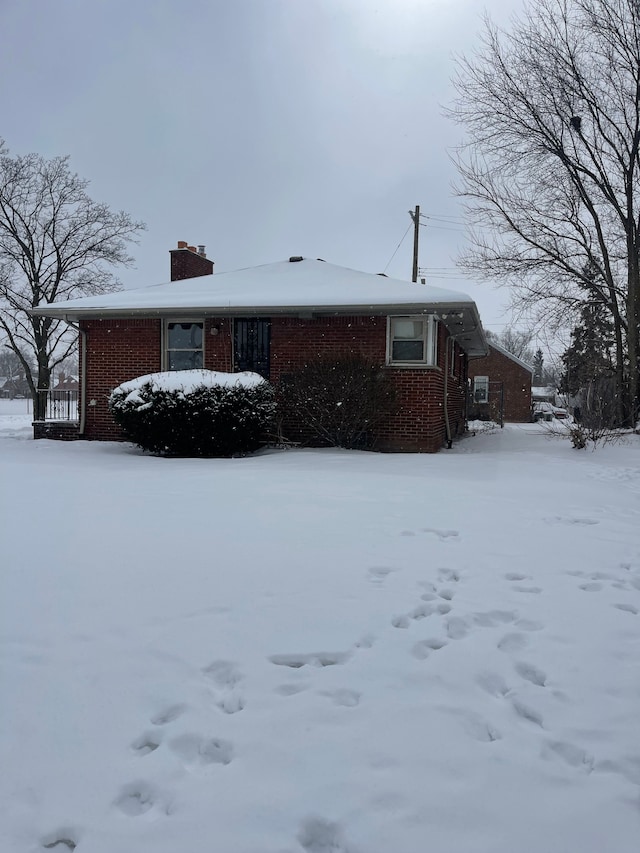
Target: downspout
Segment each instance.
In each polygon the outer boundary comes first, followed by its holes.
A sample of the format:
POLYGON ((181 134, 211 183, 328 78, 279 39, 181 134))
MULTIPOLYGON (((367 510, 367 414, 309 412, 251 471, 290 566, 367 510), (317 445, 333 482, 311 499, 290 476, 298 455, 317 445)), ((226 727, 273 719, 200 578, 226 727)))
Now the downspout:
POLYGON ((444 410, 445 426, 447 445, 447 449, 452 449, 452 440, 449 417, 448 410, 448 386, 449 364, 449 340, 453 340, 455 346, 455 341, 451 335, 447 340, 445 346, 445 362, 444 385, 444 410))
POLYGON ((87 341, 87 333, 77 325, 70 321, 65 319, 66 324, 75 329, 79 334, 81 340, 80 365, 80 390, 79 413, 79 435, 84 435, 86 423, 86 363, 87 341))

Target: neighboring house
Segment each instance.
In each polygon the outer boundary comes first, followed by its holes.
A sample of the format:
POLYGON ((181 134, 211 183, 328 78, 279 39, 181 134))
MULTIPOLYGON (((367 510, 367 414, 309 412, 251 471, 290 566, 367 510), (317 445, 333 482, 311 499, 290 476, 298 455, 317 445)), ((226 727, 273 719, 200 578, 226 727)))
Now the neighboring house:
POLYGON ((78 377, 68 374, 61 370, 58 374, 53 390, 60 391, 70 391, 77 392, 79 389, 79 381, 78 377))
POLYGON ((24 374, 17 377, 0 377, 0 398, 11 399, 19 397, 27 398, 31 396, 30 388, 24 374))
POLYGON ((533 368, 492 340, 488 343, 489 353, 486 357, 472 360, 469 365, 470 390, 469 419, 490 419, 500 423, 505 422, 527 423, 531 420, 533 368))
MULTIPOLYGON (((488 350, 475 302, 465 294, 351 270, 317 260, 292 257, 287 261, 213 275, 213 263, 204 255, 204 248, 180 243, 171 253, 171 283, 38 307, 33 313, 64 319, 80 326, 81 394, 78 435, 87 439, 112 440, 122 437, 107 408, 111 389, 134 377, 155 372, 199 367, 226 372, 254 370, 275 383, 312 359, 358 353, 385 366, 393 380, 398 402, 397 412, 373 436, 377 449, 392 451, 435 452, 465 431, 468 360, 486 355, 488 350)), ((34 424, 35 436, 55 434, 43 424, 34 424)), ((283 435, 295 441, 299 436, 284 424, 283 435)))

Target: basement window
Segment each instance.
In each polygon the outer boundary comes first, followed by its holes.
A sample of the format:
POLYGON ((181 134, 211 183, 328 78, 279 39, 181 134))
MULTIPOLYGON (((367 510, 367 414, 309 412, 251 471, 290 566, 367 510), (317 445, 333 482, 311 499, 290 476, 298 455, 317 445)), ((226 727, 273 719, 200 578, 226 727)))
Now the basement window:
POLYGON ((433 315, 422 315, 420 316, 408 316, 390 317, 388 322, 387 347, 387 364, 401 366, 436 366, 436 324, 433 315))
POLYGON ((198 369, 203 367, 203 322, 175 322, 171 321, 166 323, 165 338, 165 370, 174 371, 192 369, 198 369))
POLYGON ((474 378, 473 398, 475 403, 488 403, 489 393, 489 376, 478 376, 474 378))

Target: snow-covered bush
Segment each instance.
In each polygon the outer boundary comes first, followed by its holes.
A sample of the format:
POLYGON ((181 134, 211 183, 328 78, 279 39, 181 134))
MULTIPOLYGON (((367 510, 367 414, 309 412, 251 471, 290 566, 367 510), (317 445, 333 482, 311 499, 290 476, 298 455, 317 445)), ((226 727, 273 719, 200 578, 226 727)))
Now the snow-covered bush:
POLYGON ((289 432, 293 429, 306 444, 365 449, 375 447, 375 429, 386 420, 395 408, 395 396, 392 380, 379 363, 373 363, 357 353, 340 358, 328 358, 311 361, 297 371, 282 379, 279 389, 279 396, 284 422, 289 432))
POLYGON ((168 456, 229 456, 254 451, 265 443, 265 436, 271 426, 275 412, 274 388, 257 374, 248 372, 232 374, 203 370, 188 370, 151 374, 123 383, 112 392, 109 402, 111 413, 127 438, 145 450, 168 456))

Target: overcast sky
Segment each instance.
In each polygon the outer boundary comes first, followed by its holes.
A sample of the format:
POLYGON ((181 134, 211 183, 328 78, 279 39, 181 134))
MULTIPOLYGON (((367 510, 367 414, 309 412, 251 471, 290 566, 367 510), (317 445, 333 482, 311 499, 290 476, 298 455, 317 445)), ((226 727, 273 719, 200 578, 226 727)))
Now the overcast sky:
POLYGON ((477 301, 485 327, 502 331, 508 294, 464 278, 455 272, 455 259, 465 240, 461 207, 451 188, 456 173, 448 159, 462 132, 442 116, 452 97, 453 55, 474 50, 484 9, 501 24, 521 7, 517 0, 0 0, 0 133, 12 153, 70 154, 72 168, 91 182, 90 195, 147 222, 148 230, 134 249, 135 269, 120 271, 125 288, 169 280, 169 250, 180 240, 204 245, 218 272, 270 262, 301 254, 357 269, 411 279, 412 233, 391 259, 410 222, 408 210, 418 204, 429 217, 421 231, 420 262, 429 284, 470 293, 477 301))

